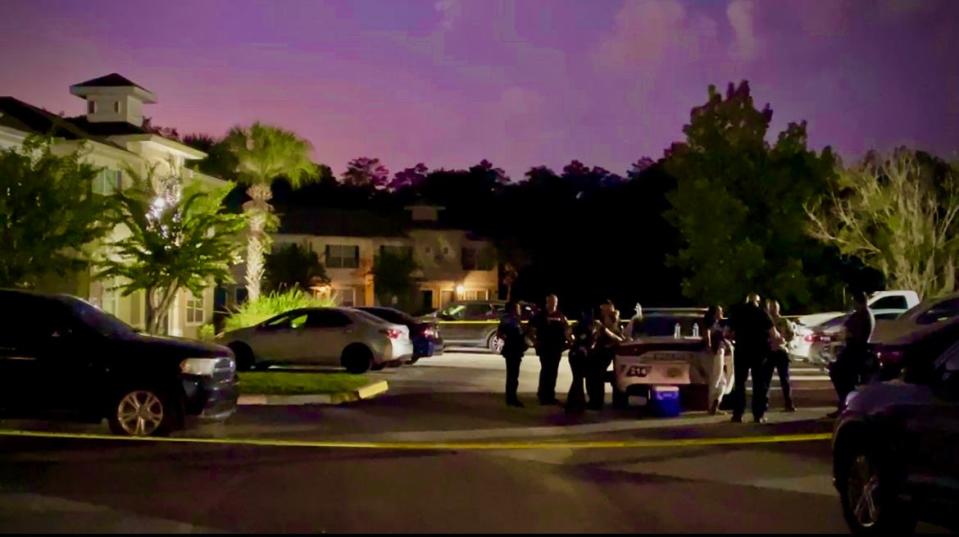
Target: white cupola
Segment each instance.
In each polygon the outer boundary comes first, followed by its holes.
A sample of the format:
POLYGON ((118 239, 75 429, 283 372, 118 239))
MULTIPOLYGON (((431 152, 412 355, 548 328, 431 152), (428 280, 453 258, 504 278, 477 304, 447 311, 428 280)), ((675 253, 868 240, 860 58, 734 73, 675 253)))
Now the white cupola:
POLYGON ((143 104, 152 104, 157 102, 155 94, 124 77, 116 73, 111 74, 70 86, 71 94, 84 98, 87 103, 86 119, 91 123, 125 122, 140 127, 143 123, 143 104))

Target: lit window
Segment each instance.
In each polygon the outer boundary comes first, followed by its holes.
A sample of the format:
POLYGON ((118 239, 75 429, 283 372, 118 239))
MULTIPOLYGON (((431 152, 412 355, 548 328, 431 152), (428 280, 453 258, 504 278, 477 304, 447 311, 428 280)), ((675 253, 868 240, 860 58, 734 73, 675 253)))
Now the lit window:
POLYGON ((489 291, 485 289, 471 289, 465 291, 462 298, 465 300, 473 301, 480 300, 489 300, 489 291))
POLYGON ((120 170, 103 169, 93 180, 92 190, 94 194, 107 195, 111 195, 120 190, 122 185, 122 176, 120 170))
POLYGON ((198 325, 204 322, 204 302, 202 297, 197 297, 191 294, 186 303, 186 315, 187 325, 198 325))
POLYGON ((359 247, 350 245, 326 245, 326 268, 359 268, 359 247))
POLYGON ((356 289, 351 287, 349 288, 334 288, 334 294, 339 305, 343 307, 352 307, 356 305, 356 289))

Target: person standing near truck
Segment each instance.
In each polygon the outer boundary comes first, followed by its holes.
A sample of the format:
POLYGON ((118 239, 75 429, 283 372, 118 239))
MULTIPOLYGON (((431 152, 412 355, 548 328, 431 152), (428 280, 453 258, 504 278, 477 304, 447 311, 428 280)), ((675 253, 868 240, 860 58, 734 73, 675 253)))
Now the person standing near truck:
POLYGON ((837 357, 836 361, 830 364, 829 375, 832 380, 838 396, 838 409, 827 416, 836 418, 844 407, 848 394, 855 390, 856 386, 867 380, 870 375, 870 368, 873 366, 868 346, 869 340, 875 327, 875 319, 867 303, 867 297, 865 293, 857 290, 853 294, 855 310, 844 323, 845 345, 837 357))
POLYGON ((772 320, 760 305, 760 296, 756 293, 750 293, 744 303, 734 305, 730 310, 730 325, 735 339, 734 386, 731 396, 733 409, 732 422, 742 423, 746 405, 746 383, 751 373, 753 380, 752 411, 755 423, 766 423, 765 413, 767 408, 766 397, 768 393, 765 386, 766 374, 766 362, 769 352, 769 340, 774 330, 772 320))
POLYGON ((593 410, 602 410, 605 400, 605 394, 606 372, 614 357, 616 347, 625 340, 619 321, 619 313, 611 301, 607 300, 600 308, 600 319, 594 322, 594 347, 590 357, 589 377, 587 377, 588 409, 593 410))
POLYGON ((537 395, 540 405, 555 405, 560 403, 555 396, 555 388, 559 366, 563 352, 567 347, 571 338, 571 329, 567 318, 558 310, 558 298, 554 293, 546 297, 546 309, 536 314, 530 322, 531 333, 541 365, 537 395))

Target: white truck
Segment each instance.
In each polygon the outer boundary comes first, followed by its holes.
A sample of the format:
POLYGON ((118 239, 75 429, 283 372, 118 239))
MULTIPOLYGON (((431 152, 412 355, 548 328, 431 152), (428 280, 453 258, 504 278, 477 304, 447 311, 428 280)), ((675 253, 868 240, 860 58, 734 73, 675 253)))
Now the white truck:
MULTIPOLYGON (((795 331, 794 338, 790 345, 790 353, 795 359, 808 360, 810 356, 810 347, 813 343, 815 338, 815 327, 849 313, 842 311, 833 311, 799 316, 791 319, 794 323, 795 331)), ((915 291, 907 290, 891 290, 872 293, 868 298, 868 304, 871 310, 880 310, 884 313, 897 313, 901 314, 919 304, 920 298, 915 291)), ((878 324, 887 321, 877 321, 878 324)))

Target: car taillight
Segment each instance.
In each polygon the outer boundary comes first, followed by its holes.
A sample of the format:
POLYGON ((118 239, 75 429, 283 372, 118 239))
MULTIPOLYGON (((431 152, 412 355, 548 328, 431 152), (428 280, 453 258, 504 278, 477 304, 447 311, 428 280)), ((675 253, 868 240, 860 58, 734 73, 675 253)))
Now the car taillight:
POLYGON ((422 332, 423 336, 429 338, 435 338, 437 334, 435 330, 431 327, 426 327, 422 332))
POLYGON ((812 343, 816 342, 823 343, 828 343, 832 341, 832 337, 831 336, 819 333, 814 333, 805 337, 805 340, 812 343))
POLYGON ((902 361, 904 353, 900 350, 896 349, 881 349, 876 352, 876 355, 879 361, 882 366, 898 364, 902 361))
POLYGON ((810 343, 816 341, 816 337, 815 334, 808 334, 803 337, 805 342, 810 343))
POLYGON ((401 333, 399 330, 393 329, 385 329, 380 331, 384 334, 389 338, 392 339, 398 339, 401 337, 401 333))

